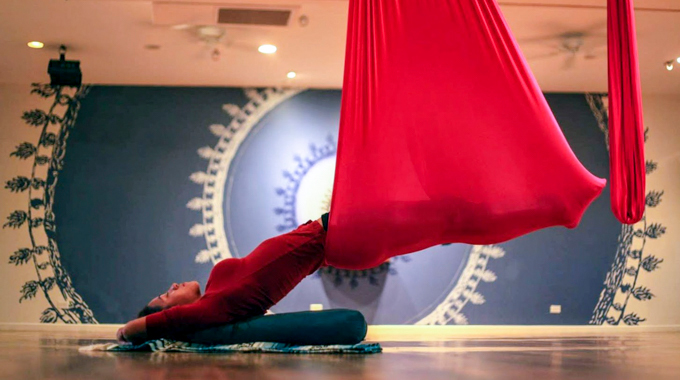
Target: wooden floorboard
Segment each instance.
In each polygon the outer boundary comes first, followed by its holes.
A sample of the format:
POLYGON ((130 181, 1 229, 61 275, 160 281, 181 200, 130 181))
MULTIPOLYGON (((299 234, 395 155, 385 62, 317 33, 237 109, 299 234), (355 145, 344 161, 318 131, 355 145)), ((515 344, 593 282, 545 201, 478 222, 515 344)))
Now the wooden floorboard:
POLYGON ((559 328, 535 330, 518 328, 504 334, 492 329, 485 336, 483 328, 475 330, 431 329, 414 335, 413 330, 402 329, 403 340, 399 340, 400 327, 392 327, 387 330, 369 333, 369 339, 381 341, 384 353, 368 355, 215 354, 152 353, 80 353, 79 346, 111 341, 112 328, 88 331, 68 330, 32 331, 28 329, 0 330, 0 379, 142 379, 146 380, 165 379, 311 379, 369 379, 373 380, 468 379, 680 379, 680 331, 594 330, 573 330, 570 334, 559 328))

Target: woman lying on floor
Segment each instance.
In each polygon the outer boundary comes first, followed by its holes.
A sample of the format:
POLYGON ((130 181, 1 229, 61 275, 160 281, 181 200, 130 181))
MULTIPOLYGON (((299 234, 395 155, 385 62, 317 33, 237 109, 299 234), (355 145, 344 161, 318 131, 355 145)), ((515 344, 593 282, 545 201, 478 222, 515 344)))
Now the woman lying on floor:
POLYGON ((298 283, 324 265, 324 244, 328 222, 328 214, 324 214, 321 218, 313 222, 309 221, 290 232, 264 241, 251 253, 246 257, 225 259, 214 266, 207 282, 205 292, 202 296, 198 282, 189 282, 173 285, 164 293, 155 298, 139 313, 139 317, 129 322, 117 332, 117 337, 120 342, 142 343, 149 340, 161 338, 180 338, 185 334, 215 326, 262 315, 291 291, 298 283))

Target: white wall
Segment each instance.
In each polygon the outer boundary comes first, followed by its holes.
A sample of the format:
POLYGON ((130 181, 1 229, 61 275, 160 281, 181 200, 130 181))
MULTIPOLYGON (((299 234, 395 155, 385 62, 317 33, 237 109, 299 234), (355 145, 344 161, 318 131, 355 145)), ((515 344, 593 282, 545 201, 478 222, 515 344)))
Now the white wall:
MULTIPOLYGON (((659 269, 650 273, 642 271, 640 281, 651 290, 655 297, 652 301, 631 301, 627 310, 635 312, 648 320, 643 325, 680 325, 680 298, 678 294, 680 285, 680 194, 680 96, 657 96, 644 96, 645 123, 650 129, 649 139, 646 145, 646 158, 658 162, 658 169, 647 177, 647 190, 664 190, 661 206, 648 209, 648 218, 655 223, 660 223, 666 227, 666 234, 659 239, 649 241, 644 251, 664 260, 659 269)), ((17 175, 25 175, 31 171, 31 160, 20 160, 8 155, 23 141, 36 143, 40 132, 37 128, 29 126, 21 120, 22 113, 33 108, 46 109, 52 101, 46 101, 35 95, 30 96, 30 85, 0 85, 0 179, 4 188, 0 190, 0 219, 4 225, 7 215, 17 209, 25 209, 28 202, 27 193, 12 193, 4 187, 6 181, 17 175)), ((10 255, 20 247, 31 246, 25 227, 17 230, 3 227, 0 231, 0 276, 3 286, 0 292, 0 322, 38 322, 41 313, 48 306, 44 296, 18 303, 20 289, 26 281, 35 279, 36 275, 32 265, 15 266, 8 263, 10 255)))

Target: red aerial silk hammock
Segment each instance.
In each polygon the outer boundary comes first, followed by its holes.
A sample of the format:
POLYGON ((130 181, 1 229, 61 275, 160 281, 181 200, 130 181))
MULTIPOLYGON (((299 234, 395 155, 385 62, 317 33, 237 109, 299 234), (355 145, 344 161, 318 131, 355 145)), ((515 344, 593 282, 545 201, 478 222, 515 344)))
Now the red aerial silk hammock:
POLYGON ((607 182, 587 172, 571 150, 494 0, 350 0, 349 17, 337 163, 326 248, 327 265, 350 269, 363 269, 379 265, 388 258, 444 243, 492 244, 508 240, 541 228, 560 225, 572 228, 578 224, 586 208, 601 192, 607 182))
POLYGON ((612 209, 615 215, 622 223, 632 224, 641 220, 645 209, 645 180, 644 131, 642 107, 633 4, 632 0, 608 0, 608 57, 609 79, 609 129, 611 200, 612 209))

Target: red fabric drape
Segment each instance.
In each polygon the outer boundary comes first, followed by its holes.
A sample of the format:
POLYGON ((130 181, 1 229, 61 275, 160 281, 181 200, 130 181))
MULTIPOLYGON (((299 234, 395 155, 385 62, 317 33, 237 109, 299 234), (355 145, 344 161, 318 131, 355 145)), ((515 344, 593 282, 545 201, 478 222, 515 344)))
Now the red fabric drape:
POLYGON ((498 243, 544 227, 561 225, 573 228, 578 224, 586 208, 600 193, 607 182, 592 175, 579 162, 570 148, 494 0, 350 0, 345 69, 336 173, 326 247, 326 263, 340 268, 359 269, 378 265, 390 257, 449 242, 484 244, 498 243))
POLYGON ((632 0, 608 0, 608 46, 609 90, 609 138, 610 160, 611 202, 613 213, 622 223, 631 224, 638 222, 643 217, 645 206, 645 180, 644 131, 642 107, 633 3, 632 0))

